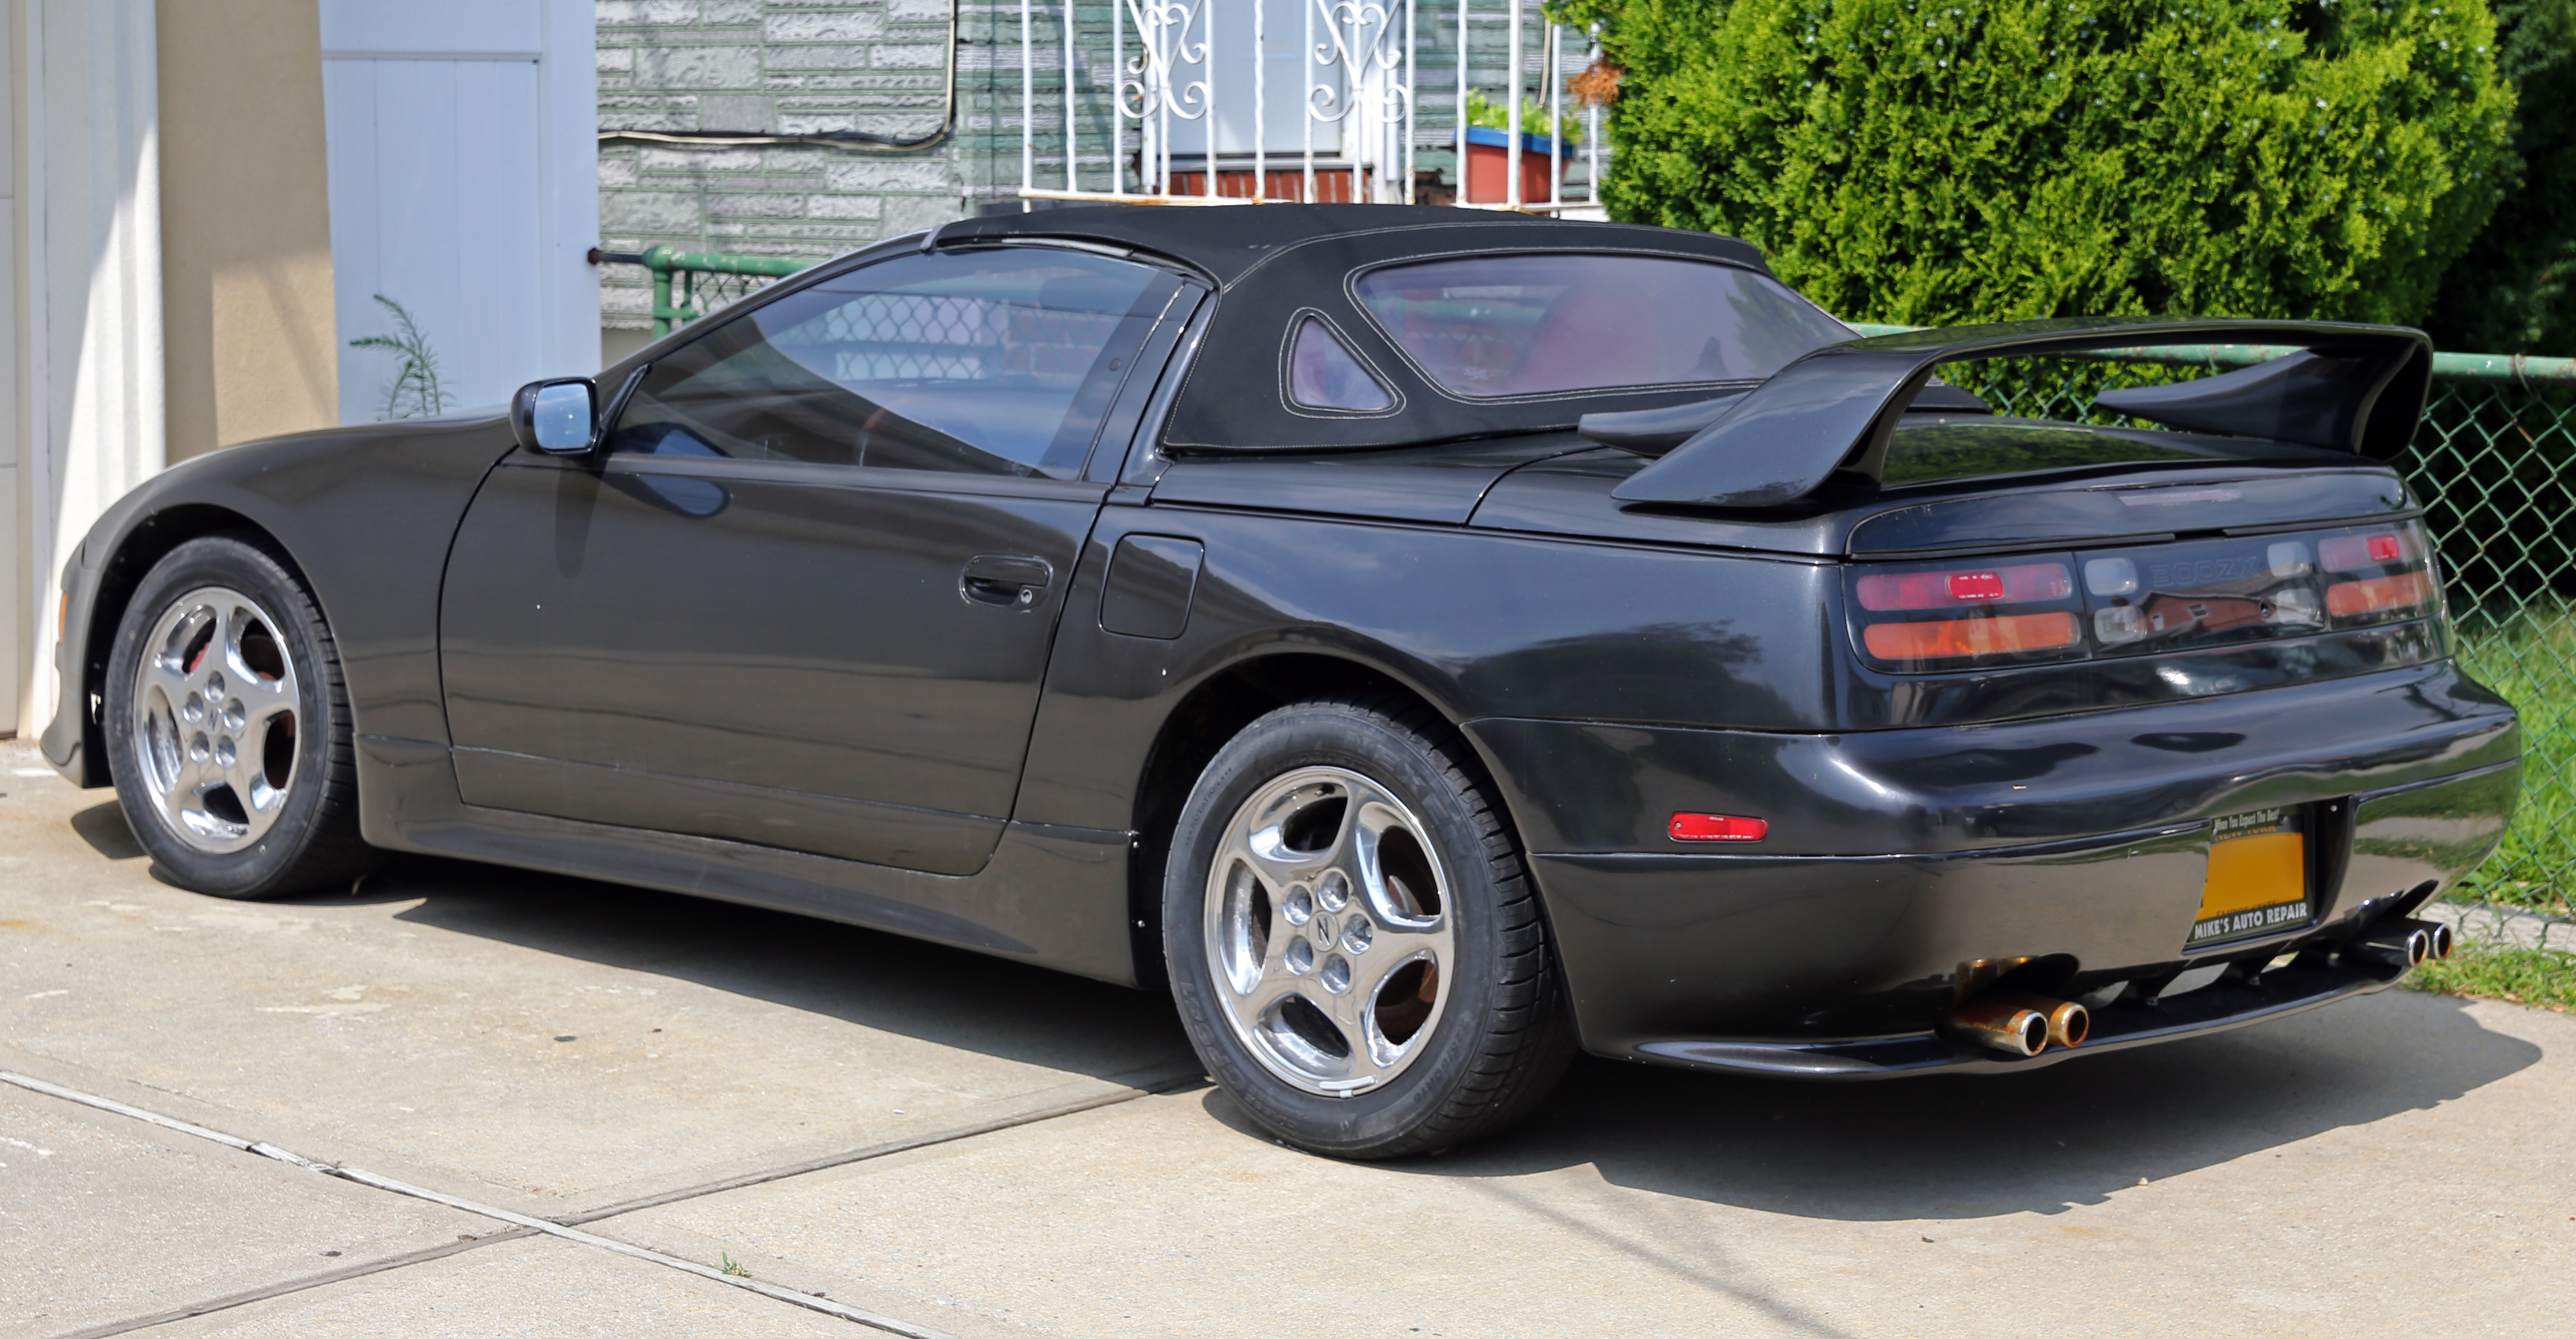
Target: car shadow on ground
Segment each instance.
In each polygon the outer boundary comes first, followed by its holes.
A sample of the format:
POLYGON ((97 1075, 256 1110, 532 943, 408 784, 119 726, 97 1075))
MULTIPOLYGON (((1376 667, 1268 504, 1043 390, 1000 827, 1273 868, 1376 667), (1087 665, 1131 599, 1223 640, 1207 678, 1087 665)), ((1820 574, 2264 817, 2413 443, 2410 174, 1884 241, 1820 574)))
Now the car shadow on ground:
POLYGON ((352 892, 334 892, 281 900, 316 907, 418 900, 394 918, 412 925, 503 942, 562 957, 670 978, 935 1044, 1117 1082, 1154 1086, 1197 1075, 1198 1067, 1167 997, 887 933, 776 911, 581 879, 424 857, 391 857, 352 892))
MULTIPOLYGON (((2397 990, 2226 1033, 2070 1061, 2024 1074, 1940 1076, 1848 1084, 1805 1083, 1692 1072, 1580 1059, 1553 1098, 1526 1124, 1496 1139, 1440 1157, 1390 1165, 1417 1174, 1495 1179, 1588 1164, 1611 1185, 1789 1215, 1856 1221, 1973 1219, 2102 1203, 2116 1191, 2252 1155, 2303 1156, 2288 1147, 2325 1131, 2372 1122, 2455 1099, 2539 1062, 2539 1047, 2483 1028, 2458 999, 2397 990)), ((1210 1095, 1212 1114, 1242 1126, 1221 1093, 1210 1095)))
POLYGON ((119 803, 113 799, 79 810, 69 820, 70 827, 93 851, 111 862, 142 858, 146 853, 134 836, 119 803))

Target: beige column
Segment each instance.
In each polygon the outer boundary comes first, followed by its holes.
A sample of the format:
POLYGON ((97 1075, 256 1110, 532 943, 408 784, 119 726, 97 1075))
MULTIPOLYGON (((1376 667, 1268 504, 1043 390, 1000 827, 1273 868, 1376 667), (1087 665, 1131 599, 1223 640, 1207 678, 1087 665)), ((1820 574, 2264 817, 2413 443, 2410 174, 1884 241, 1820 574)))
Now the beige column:
POLYGON ((251 439, 334 424, 338 421, 337 348, 326 175, 326 149, 318 0, 165 0, 158 9, 163 283, 166 336, 168 457, 173 462, 251 439))

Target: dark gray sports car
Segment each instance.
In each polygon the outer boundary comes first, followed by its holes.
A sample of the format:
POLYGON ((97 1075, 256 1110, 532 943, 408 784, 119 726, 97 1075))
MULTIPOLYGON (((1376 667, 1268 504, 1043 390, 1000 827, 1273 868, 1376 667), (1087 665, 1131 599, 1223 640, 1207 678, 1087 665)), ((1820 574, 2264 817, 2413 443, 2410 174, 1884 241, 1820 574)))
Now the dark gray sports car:
POLYGON ((238 898, 344 883, 375 850, 434 852, 802 911, 1171 992, 1211 1074, 1282 1139, 1343 1157, 1422 1153, 1498 1128, 1542 1098, 1573 1053, 1822 1080, 2014 1068, 2249 1023, 2386 986, 2449 938, 2413 914, 2492 847, 2514 803, 2521 755, 2515 713, 2452 664, 2431 543, 2388 459, 2421 416, 2430 348, 2407 329, 2279 322, 2047 321, 1858 339, 1724 237, 1453 210, 1285 205, 1235 209, 1070 209, 961 222, 840 258, 705 320, 591 379, 531 385, 506 416, 311 433, 220 452, 160 475, 101 519, 69 568, 49 757, 82 785, 114 785, 137 835, 177 882, 238 898), (2297 350, 2253 369, 2101 398, 2154 430, 2010 419, 1933 376, 1942 363, 2178 341, 2256 341, 2297 350))

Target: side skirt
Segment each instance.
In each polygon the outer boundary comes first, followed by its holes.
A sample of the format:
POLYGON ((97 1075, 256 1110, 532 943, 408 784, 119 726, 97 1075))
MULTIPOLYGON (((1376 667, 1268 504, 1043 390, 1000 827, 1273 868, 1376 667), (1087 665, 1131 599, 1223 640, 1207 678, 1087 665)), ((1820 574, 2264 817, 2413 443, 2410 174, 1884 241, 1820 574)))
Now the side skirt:
POLYGON ((1016 822, 1008 824, 991 859, 974 875, 941 875, 723 840, 469 806, 457 796, 451 752, 442 744, 361 735, 356 742, 365 805, 364 834, 376 846, 596 879, 781 910, 938 941, 1125 985, 1138 981, 1126 921, 1129 833, 1016 822))

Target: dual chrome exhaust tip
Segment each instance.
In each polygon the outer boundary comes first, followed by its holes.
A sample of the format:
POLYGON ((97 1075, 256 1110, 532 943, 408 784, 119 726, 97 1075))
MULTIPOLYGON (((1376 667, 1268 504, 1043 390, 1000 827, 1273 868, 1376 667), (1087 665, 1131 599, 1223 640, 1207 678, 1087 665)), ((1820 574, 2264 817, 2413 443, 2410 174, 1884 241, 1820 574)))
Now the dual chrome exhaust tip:
POLYGON ((2089 1012, 2082 1003, 2014 992, 2000 992, 1975 998, 1953 1010, 1946 1021, 1946 1030, 1959 1039, 2018 1056, 2035 1056, 2052 1045, 2070 1048, 2080 1045, 2089 1033, 2089 1012))
MULTIPOLYGON (((2079 1002, 2003 990, 1978 996, 1954 1008, 1944 1021, 1943 1031, 1958 1040, 2023 1057, 2035 1056, 2052 1047, 2072 1048, 2081 1045, 2089 1034, 2089 1011, 2079 1002)), ((2406 969, 2449 958, 2457 945, 2453 928, 2445 922, 2401 919, 2379 925, 2347 944, 2342 951, 2375 962, 2406 969)))
POLYGON ((2408 970, 2427 961, 2441 961, 2451 956, 2457 943, 2451 926, 2445 922, 2399 919, 2375 927, 2346 946, 2344 952, 2371 961, 2408 970))

